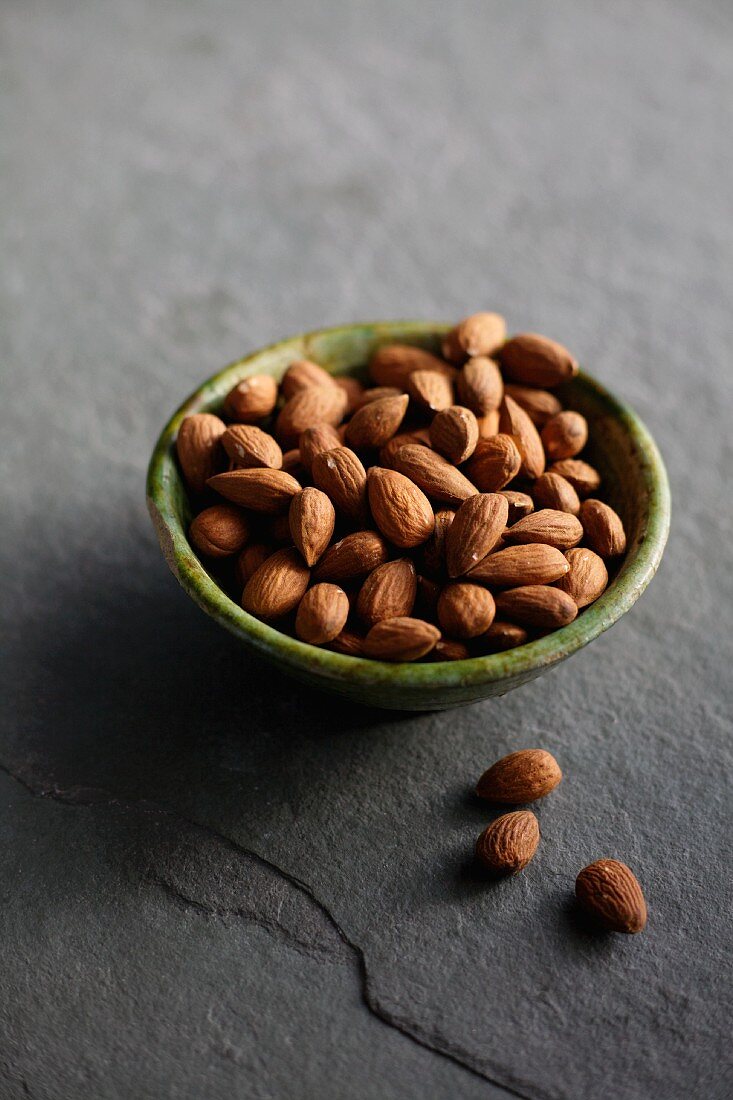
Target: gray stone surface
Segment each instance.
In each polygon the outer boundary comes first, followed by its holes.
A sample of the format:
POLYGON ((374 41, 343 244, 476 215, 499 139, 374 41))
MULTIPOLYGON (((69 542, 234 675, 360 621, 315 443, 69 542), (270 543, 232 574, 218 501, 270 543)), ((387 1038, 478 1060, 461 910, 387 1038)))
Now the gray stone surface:
POLYGON ((495 1097, 723 1100, 733 1089, 729 1049, 730 997, 731 470, 733 205, 731 171, 733 13, 728 3, 393 4, 33 0, 3 5, 0 51, 3 122, 1 233, 3 670, 0 803, 0 1096, 14 1097, 495 1097), (557 671, 503 699, 444 716, 381 715, 313 695, 252 661, 178 591, 160 557, 142 504, 146 458, 163 419, 199 380, 251 348, 302 329, 361 318, 450 317, 487 304, 505 311, 513 326, 543 330, 567 342, 596 375, 634 404, 656 435, 669 466, 675 509, 670 545, 658 577, 630 616, 557 671), (540 743, 558 755, 567 779, 539 810, 544 844, 523 876, 494 886, 474 878, 468 856, 487 814, 468 794, 477 775, 497 754, 540 743), (650 903, 649 929, 633 939, 590 934, 570 905, 576 870, 599 855, 619 856, 636 868, 650 903))

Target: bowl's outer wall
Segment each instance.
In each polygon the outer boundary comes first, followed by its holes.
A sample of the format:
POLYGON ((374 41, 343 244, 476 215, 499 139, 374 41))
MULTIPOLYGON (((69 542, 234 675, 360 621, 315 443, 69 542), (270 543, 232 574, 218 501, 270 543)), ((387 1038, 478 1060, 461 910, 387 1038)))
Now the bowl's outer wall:
POLYGON ((175 441, 182 418, 195 412, 219 411, 223 397, 241 378, 261 372, 279 378, 293 359, 310 358, 335 374, 363 374, 369 357, 379 344, 402 341, 438 350, 440 337, 449 326, 422 322, 389 322, 351 325, 308 333, 275 344, 223 369, 188 398, 163 429, 152 456, 147 479, 148 505, 166 561, 185 590, 203 609, 255 651, 305 683, 369 705, 403 710, 438 710, 468 704, 486 697, 501 695, 541 674, 607 629, 631 607, 656 572, 667 538, 670 516, 669 487, 665 468, 653 439, 636 415, 583 372, 559 394, 591 422, 590 458, 603 475, 606 499, 621 513, 627 531, 628 547, 622 566, 603 595, 566 628, 506 653, 460 661, 396 665, 346 656, 307 645, 250 616, 221 589, 198 558, 186 538, 192 512, 175 457, 175 441))

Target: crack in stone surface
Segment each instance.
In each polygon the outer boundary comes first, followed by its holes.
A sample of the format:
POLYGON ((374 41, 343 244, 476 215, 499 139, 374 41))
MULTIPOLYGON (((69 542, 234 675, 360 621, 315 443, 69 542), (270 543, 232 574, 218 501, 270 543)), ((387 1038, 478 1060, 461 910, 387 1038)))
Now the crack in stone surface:
MULTIPOLYGON (((83 808, 117 807, 135 814, 158 814, 174 822, 183 823, 237 854, 251 860, 279 878, 316 908, 339 941, 355 958, 359 971, 363 1003, 374 1016, 423 1048, 458 1065, 466 1071, 522 1100, 555 1100, 551 1095, 543 1091, 530 1093, 523 1090, 521 1083, 509 1082, 493 1076, 467 1061, 465 1053, 436 1035, 429 1035, 414 1023, 382 1005, 371 986, 364 950, 348 937, 326 905, 318 898, 307 884, 254 851, 241 845, 213 828, 178 813, 163 805, 147 800, 138 801, 120 798, 102 788, 79 786, 61 788, 52 783, 40 782, 25 771, 15 771, 0 761, 0 770, 20 785, 34 797, 51 800, 64 805, 83 808)), ((282 936, 292 947, 338 956, 338 952, 299 937, 277 920, 268 920, 249 909, 225 907, 221 908, 204 903, 178 888, 161 875, 146 874, 145 878, 183 905, 210 916, 230 916, 250 921, 282 936)))

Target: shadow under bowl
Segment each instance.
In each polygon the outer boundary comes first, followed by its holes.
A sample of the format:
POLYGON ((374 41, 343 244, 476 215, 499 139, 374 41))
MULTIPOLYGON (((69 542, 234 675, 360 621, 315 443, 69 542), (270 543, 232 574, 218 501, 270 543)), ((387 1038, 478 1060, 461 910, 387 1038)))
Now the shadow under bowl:
POLYGON ((220 411, 223 398, 236 383, 249 375, 266 373, 279 379, 293 359, 311 358, 333 374, 362 376, 371 353, 381 344, 401 341, 438 351, 440 338, 449 326, 426 322, 384 322, 349 325, 306 333, 265 348, 229 366, 199 387, 178 409, 162 431, 151 457, 147 480, 148 505, 166 561, 186 592, 201 608, 248 647, 300 681, 368 705, 397 710, 442 710, 503 694, 540 675, 597 637, 633 606, 657 570, 667 539, 670 517, 670 496, 666 470, 654 440, 634 412, 583 372, 559 391, 563 403, 582 413, 590 423, 590 440, 586 454, 602 475, 604 499, 621 514, 627 534, 627 554, 604 594, 566 627, 508 652, 453 662, 393 664, 338 654, 306 644, 251 616, 229 597, 199 558, 186 537, 193 511, 175 457, 175 440, 182 419, 192 413, 220 411))

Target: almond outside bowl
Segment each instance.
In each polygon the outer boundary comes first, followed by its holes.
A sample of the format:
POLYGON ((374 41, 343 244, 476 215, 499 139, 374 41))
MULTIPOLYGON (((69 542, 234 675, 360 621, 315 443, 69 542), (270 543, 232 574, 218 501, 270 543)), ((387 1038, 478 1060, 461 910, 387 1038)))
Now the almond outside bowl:
POLYGON ((377 322, 319 330, 293 337, 254 353, 222 370, 200 386, 169 419, 154 448, 147 476, 147 502, 165 559, 186 593, 212 618, 242 641, 244 646, 303 683, 376 707, 411 711, 447 709, 502 695, 547 671, 607 630, 631 608, 654 576, 665 548, 670 520, 670 493, 666 471, 655 441, 633 411, 584 372, 558 391, 564 403, 582 413, 590 423, 589 459, 602 474, 605 499, 620 513, 627 531, 627 554, 604 594, 571 624, 544 637, 504 653, 453 662, 394 664, 343 655, 300 642, 247 614, 218 584, 187 540, 187 530, 193 514, 175 456, 175 440, 182 419, 195 412, 219 412, 224 396, 237 382, 250 375, 266 373, 279 379, 293 359, 310 358, 333 374, 363 376, 370 356, 377 346, 398 341, 438 351, 441 336, 450 326, 427 322, 377 322))

